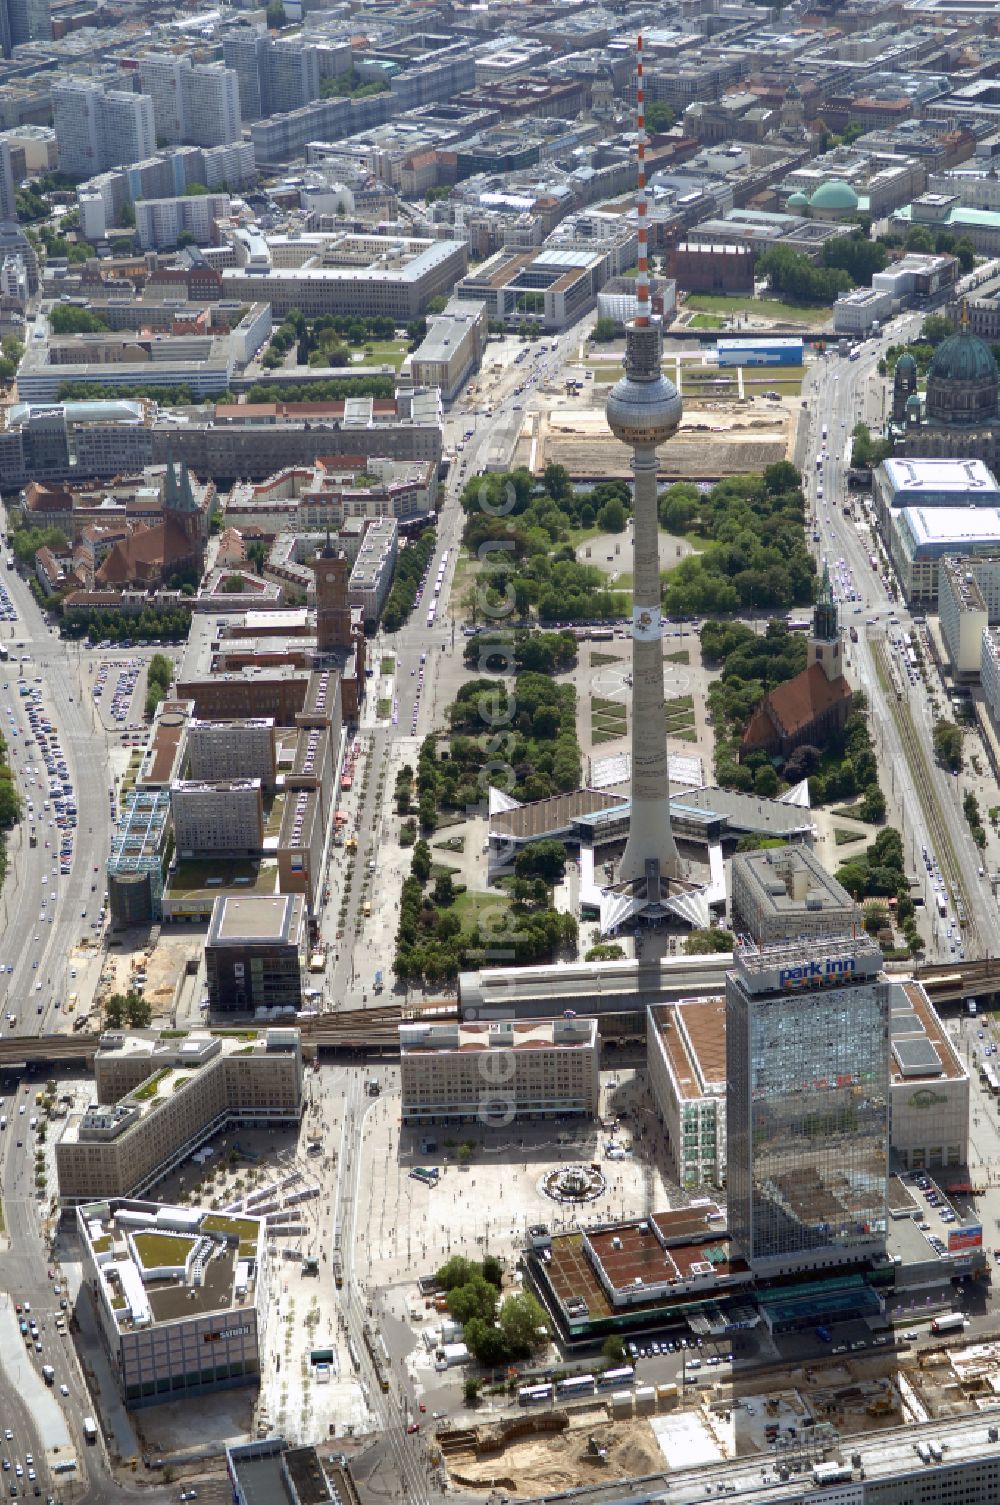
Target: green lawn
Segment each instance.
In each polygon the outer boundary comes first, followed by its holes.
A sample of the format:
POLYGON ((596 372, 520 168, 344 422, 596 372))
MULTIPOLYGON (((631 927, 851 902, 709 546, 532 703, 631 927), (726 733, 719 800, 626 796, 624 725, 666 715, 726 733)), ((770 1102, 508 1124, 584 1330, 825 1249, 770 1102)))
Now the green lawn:
POLYGON ((701 313, 695 315, 689 320, 688 327, 697 329, 714 330, 722 328, 724 323, 723 319, 717 315, 701 313))
POLYGON ((390 698, 380 698, 377 702, 377 714, 379 718, 387 718, 391 716, 392 706, 392 702, 390 698))
POLYGON ((169 1235, 157 1233, 138 1232, 133 1235, 133 1244, 144 1268, 149 1269, 165 1266, 183 1266, 194 1242, 193 1238, 183 1235, 169 1235))
POLYGON ((391 655, 382 655, 380 662, 380 671, 382 675, 392 675, 395 671, 395 657, 391 655))
POLYGON ((177 862, 176 871, 170 874, 168 889, 173 895, 182 897, 202 892, 220 892, 233 887, 243 888, 248 893, 274 894, 277 876, 277 863, 264 866, 249 859, 221 859, 183 859, 177 862))
POLYGON ((855 831, 840 827, 834 827, 834 834, 835 842, 837 847, 851 844, 864 839, 863 834, 855 831))
POLYGON ((478 924, 483 916, 487 916, 487 925, 491 915, 507 911, 510 902, 507 896, 498 891, 483 892, 467 890, 457 895, 452 905, 448 906, 448 912, 457 913, 464 928, 478 924))
POLYGON ((592 667, 599 667, 614 663, 620 663, 622 658, 618 655, 612 654, 606 652, 594 650, 591 654, 590 662, 592 667))
POLYGON ((742 297, 708 294, 694 294, 686 297, 685 306, 689 309, 722 316, 740 313, 747 313, 777 321, 787 320, 819 325, 829 322, 832 317, 832 309, 828 306, 805 306, 786 303, 778 299, 742 297))
MULTIPOLYGON (((361 348, 364 352, 371 351, 370 355, 366 353, 362 364, 368 365, 377 364, 390 364, 398 371, 408 350, 408 342, 404 341, 368 342, 361 348)), ((352 354, 356 352, 352 346, 352 354)))
POLYGON ((749 368, 744 368, 744 389, 747 396, 758 395, 766 390, 774 390, 786 395, 800 395, 805 372, 800 369, 790 368, 768 368, 762 372, 761 368, 753 368, 754 376, 749 376, 749 368))
POLYGON ((665 655, 665 662, 688 665, 690 661, 690 654, 688 649, 682 649, 675 652, 665 655))

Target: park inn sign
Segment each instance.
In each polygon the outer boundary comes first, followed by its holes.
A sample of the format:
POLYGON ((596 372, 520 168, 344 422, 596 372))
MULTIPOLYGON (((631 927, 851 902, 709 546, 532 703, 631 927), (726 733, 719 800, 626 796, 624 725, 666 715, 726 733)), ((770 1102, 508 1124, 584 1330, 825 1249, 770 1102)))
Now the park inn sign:
POLYGON ((856 960, 853 956, 844 958, 829 958, 824 962, 812 960, 800 966, 781 969, 778 974, 778 986, 785 989, 808 985, 821 986, 826 983, 838 981, 856 975, 856 960))

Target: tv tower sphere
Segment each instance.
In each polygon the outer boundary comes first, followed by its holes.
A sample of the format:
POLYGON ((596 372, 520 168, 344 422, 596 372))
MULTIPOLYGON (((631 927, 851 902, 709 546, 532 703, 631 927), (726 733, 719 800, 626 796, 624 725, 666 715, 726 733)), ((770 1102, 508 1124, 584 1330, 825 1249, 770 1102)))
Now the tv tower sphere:
POLYGON ((625 444, 634 447, 657 447, 675 434, 682 418, 682 401, 674 385, 660 369, 661 332, 656 322, 645 326, 630 325, 626 331, 625 375, 613 386, 607 400, 606 416, 611 432, 625 444))

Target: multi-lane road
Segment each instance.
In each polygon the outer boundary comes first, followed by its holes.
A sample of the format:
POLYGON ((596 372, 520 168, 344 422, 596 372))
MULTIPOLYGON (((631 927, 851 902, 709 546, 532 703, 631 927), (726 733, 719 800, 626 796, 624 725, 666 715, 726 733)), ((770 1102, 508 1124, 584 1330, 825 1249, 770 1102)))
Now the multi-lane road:
MULTIPOLYGON (((110 839, 111 747, 119 738, 105 729, 93 703, 93 683, 100 658, 50 630, 25 583, 9 571, 5 583, 19 614, 17 622, 0 624, 0 639, 12 657, 0 665, 0 718, 11 764, 22 798, 33 803, 37 845, 29 844, 30 819, 14 830, 8 846, 9 871, 0 893, 0 1020, 3 1039, 56 1031, 69 994, 76 990, 74 953, 82 939, 96 936, 91 926, 99 911, 110 839), (37 690, 61 749, 78 810, 71 871, 60 873, 59 831, 44 804, 48 794, 45 764, 34 741, 18 686, 25 682, 37 690)), ((45 1227, 49 1190, 41 1197, 35 1187, 36 1135, 30 1127, 38 1078, 0 1078, 1 1113, 8 1125, 0 1134, 0 1180, 6 1236, 0 1249, 0 1288, 13 1303, 29 1302, 40 1330, 41 1355, 32 1346, 0 1363, 0 1464, 6 1455, 12 1466, 0 1478, 5 1498, 14 1484, 29 1499, 38 1485, 41 1499, 106 1500, 109 1480, 103 1447, 85 1448, 79 1424, 94 1409, 70 1337, 57 1333, 54 1321, 65 1296, 70 1317, 76 1294, 68 1291, 45 1227), (56 1371, 51 1397, 61 1409, 78 1466, 75 1475, 53 1476, 51 1466, 59 1460, 47 1447, 17 1376, 25 1363, 34 1369, 36 1386, 41 1384, 41 1365, 50 1363, 56 1371), (29 1482, 25 1458, 31 1453, 37 1478, 29 1482), (19 1480, 15 1471, 18 1460, 25 1472, 19 1480)), ((116 1495, 141 1493, 116 1487, 116 1495)), ((169 1493, 153 1490, 153 1497, 170 1498, 169 1493)))
POLYGON ((880 570, 871 568, 871 530, 857 502, 846 516, 852 427, 861 419, 877 431, 883 418, 885 385, 876 368, 888 345, 916 337, 923 317, 909 314, 893 322, 880 339, 866 342, 858 359, 848 361, 832 353, 815 361, 803 390, 808 416, 808 438, 800 450, 805 487, 816 523, 818 556, 828 565, 840 595, 843 629, 857 629, 857 642, 848 643, 849 673, 867 695, 884 791, 904 837, 908 869, 922 879, 927 913, 932 917, 930 958, 974 957, 987 952, 997 910, 959 804, 958 783, 936 764, 932 753, 930 708, 926 686, 919 675, 914 682, 902 668, 899 645, 914 627, 908 608, 891 597, 880 570), (947 897, 948 917, 939 924, 933 882, 923 857, 924 848, 937 864, 947 897), (851 601, 841 582, 846 581, 859 600, 851 601), (960 934, 959 914, 965 915, 960 934))

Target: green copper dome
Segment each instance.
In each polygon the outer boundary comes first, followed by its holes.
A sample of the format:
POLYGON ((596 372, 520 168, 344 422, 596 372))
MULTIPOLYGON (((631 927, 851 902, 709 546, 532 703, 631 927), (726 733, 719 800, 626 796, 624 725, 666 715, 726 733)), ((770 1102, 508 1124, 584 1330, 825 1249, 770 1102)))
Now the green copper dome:
POLYGON ((982 339, 965 329, 947 338, 938 349, 933 357, 928 370, 928 380, 938 382, 996 383, 998 378, 997 366, 989 347, 982 339))
POLYGON ((852 212, 858 209, 859 203, 858 196, 849 184, 840 180, 830 180, 817 187, 810 200, 811 207, 828 211, 852 212))
POLYGON ((895 368, 895 373, 904 373, 917 372, 916 362, 913 356, 905 351, 899 358, 896 363, 895 368))
POLYGON ((786 205, 786 209, 799 209, 808 207, 809 201, 806 195, 801 192, 794 192, 787 198, 786 205))

